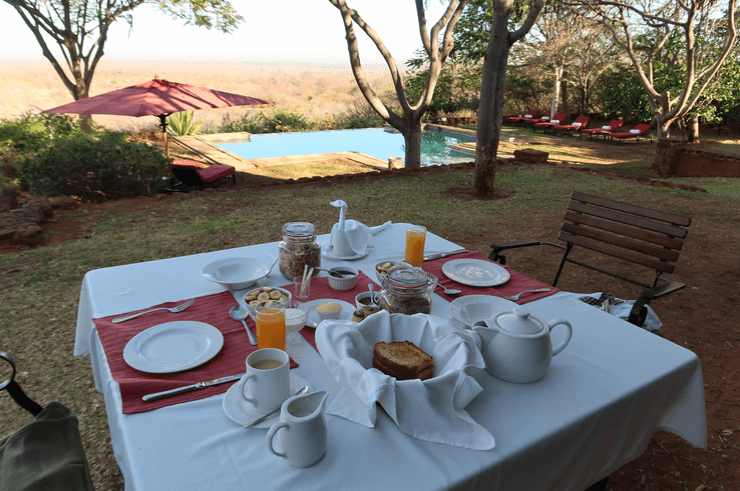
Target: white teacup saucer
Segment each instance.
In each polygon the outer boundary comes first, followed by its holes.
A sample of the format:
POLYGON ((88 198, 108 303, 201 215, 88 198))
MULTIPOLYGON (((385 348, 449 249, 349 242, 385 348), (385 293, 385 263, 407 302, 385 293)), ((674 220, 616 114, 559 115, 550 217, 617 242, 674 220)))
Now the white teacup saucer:
MULTIPOLYGON (((243 398, 242 393, 244 382, 244 377, 227 390, 224 396, 222 404, 225 414, 233 421, 242 426, 247 424, 264 415, 253 410, 252 405, 243 398)), ((290 393, 294 394, 303 387, 309 385, 303 378, 290 371, 290 393)), ((280 416, 280 412, 278 411, 265 420, 252 427, 254 428, 270 428, 280 416)))

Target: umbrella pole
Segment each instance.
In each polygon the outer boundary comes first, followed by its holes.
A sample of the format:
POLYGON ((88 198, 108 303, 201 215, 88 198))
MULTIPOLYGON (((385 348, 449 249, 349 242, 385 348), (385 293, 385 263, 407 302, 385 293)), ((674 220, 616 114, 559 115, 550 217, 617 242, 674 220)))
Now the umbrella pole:
POLYGON ((168 137, 166 129, 167 124, 166 119, 169 114, 162 114, 158 115, 163 133, 163 138, 165 147, 166 157, 168 158, 170 157, 168 141, 168 137))

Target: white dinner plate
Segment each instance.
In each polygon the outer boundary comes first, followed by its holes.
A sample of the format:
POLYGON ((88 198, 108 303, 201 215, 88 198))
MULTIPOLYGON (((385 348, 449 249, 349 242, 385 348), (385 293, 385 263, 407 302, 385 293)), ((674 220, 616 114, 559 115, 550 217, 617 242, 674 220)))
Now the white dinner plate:
POLYGON ((360 254, 356 254, 348 256, 339 256, 334 254, 332 245, 329 245, 324 252, 323 250, 321 255, 328 259, 335 260, 354 260, 362 258, 368 255, 372 246, 368 245, 364 253, 360 254))
POLYGON ((258 280, 268 275, 271 269, 271 263, 248 257, 237 257, 218 260, 208 264, 202 269, 202 276, 211 281, 220 284, 230 290, 241 290, 253 285, 258 280))
MULTIPOLYGON (((225 394, 223 399, 222 406, 225 413, 229 419, 242 426, 247 424, 264 415, 264 414, 253 411, 251 404, 246 401, 241 394, 243 393, 244 377, 231 386, 225 394)), ((309 385, 307 381, 301 377, 297 375, 291 369, 290 374, 290 393, 294 394, 303 387, 309 385)), ((270 428, 277 420, 281 416, 279 411, 251 428, 270 428)))
POLYGON ((157 325, 147 329, 134 336, 126 345, 123 352, 123 356, 126 363, 133 368, 148 373, 173 373, 187 370, 202 365, 217 355, 223 346, 224 342, 223 334, 215 327, 205 323, 193 321, 176 321, 157 325))
POLYGON ((495 315, 502 312, 512 312, 514 308, 520 307, 514 302, 498 297, 486 295, 468 295, 456 299, 450 303, 449 310, 452 317, 470 329, 475 321, 491 319, 495 315))
POLYGON ((307 302, 305 304, 309 309, 309 313, 306 326, 313 328, 316 328, 321 321, 321 319, 318 314, 315 307, 320 304, 326 302, 334 302, 339 304, 342 308, 340 315, 338 320, 346 320, 351 319, 353 312, 358 309, 353 305, 341 300, 331 299, 320 299, 307 302))
POLYGON ((504 268, 498 264, 487 261, 475 259, 457 259, 449 261, 443 265, 442 270, 445 275, 452 280, 465 285, 484 287, 497 286, 506 283, 510 278, 509 272, 504 268))

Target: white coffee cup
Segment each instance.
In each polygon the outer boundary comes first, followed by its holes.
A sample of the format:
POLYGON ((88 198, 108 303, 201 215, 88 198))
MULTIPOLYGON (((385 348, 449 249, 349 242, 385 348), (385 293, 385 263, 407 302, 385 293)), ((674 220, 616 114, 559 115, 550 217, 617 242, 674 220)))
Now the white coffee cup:
POLYGON ((247 357, 246 364, 247 373, 243 379, 242 394, 244 398, 251 406, 252 410, 258 413, 268 413, 279 408, 290 396, 289 367, 290 360, 288 354, 283 350, 272 348, 262 348, 252 353, 247 357))

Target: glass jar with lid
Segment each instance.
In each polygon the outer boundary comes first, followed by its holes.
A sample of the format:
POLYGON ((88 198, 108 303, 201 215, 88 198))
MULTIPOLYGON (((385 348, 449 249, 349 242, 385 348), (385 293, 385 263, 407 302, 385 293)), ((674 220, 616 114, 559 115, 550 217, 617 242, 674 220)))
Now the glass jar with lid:
POLYGON ((303 276, 305 266, 317 268, 320 267, 321 257, 321 248, 316 239, 315 225, 307 222, 288 222, 283 227, 283 239, 279 244, 279 268, 282 274, 287 278, 291 280, 294 278, 303 276))
POLYGON ((384 280, 379 302, 381 308, 391 313, 399 313, 410 315, 417 313, 429 314, 431 310, 431 298, 428 290, 429 278, 423 270, 415 268, 407 268, 405 269, 393 269, 389 271, 384 280))

